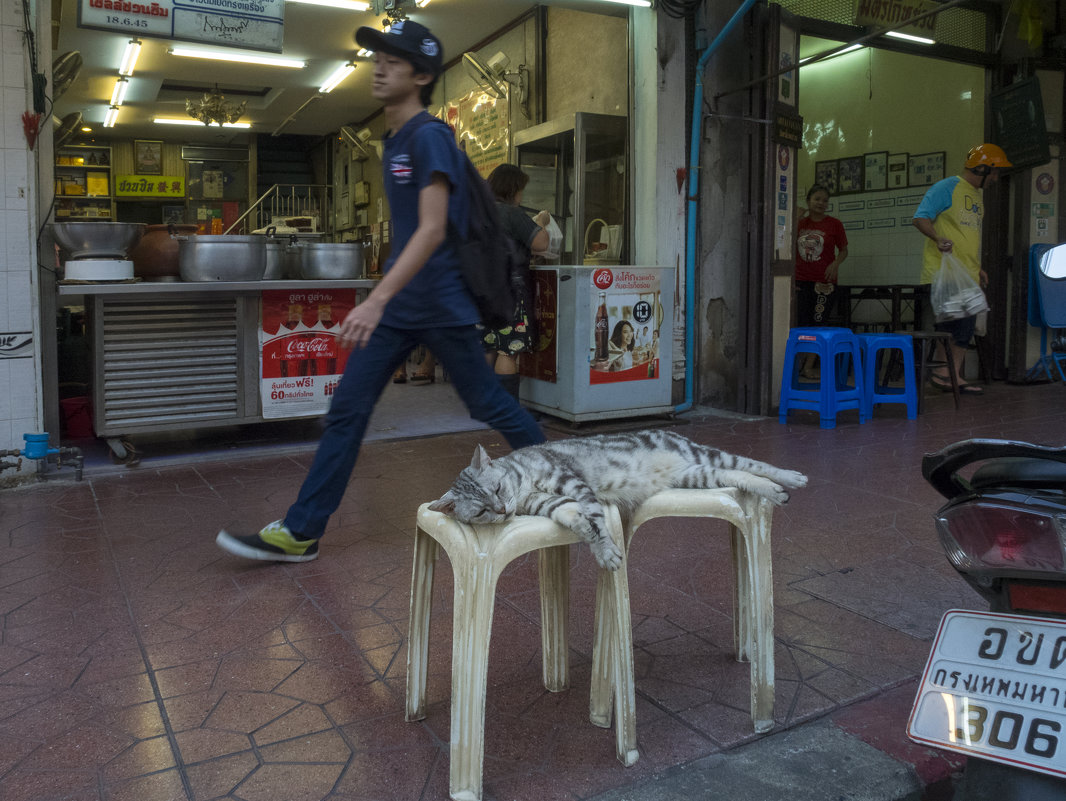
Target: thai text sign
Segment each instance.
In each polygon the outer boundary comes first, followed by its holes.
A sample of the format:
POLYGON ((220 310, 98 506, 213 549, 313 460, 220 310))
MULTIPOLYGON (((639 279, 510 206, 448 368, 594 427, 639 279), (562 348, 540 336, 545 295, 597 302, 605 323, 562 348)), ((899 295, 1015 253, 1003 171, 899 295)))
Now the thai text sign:
POLYGON ((931 14, 912 24, 901 26, 899 24, 918 15, 937 9, 937 4, 924 0, 857 0, 855 19, 855 25, 877 28, 892 28, 903 32, 934 39, 936 16, 931 14))
POLYGON ((183 198, 185 194, 185 177, 174 176, 116 175, 115 180, 115 194, 119 197, 150 197, 183 198))
POLYGON ((78 26, 160 38, 184 40, 234 48, 281 52, 283 45, 284 0, 159 0, 155 2, 130 2, 126 0, 78 0, 78 26))

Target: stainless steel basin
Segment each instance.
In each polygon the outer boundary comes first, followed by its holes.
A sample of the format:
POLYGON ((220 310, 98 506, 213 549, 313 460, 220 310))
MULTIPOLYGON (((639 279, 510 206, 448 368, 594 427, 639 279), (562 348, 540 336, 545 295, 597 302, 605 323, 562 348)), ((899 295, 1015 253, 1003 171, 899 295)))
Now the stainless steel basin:
POLYGON ((112 259, 126 259, 128 250, 138 243, 144 233, 146 226, 140 223, 96 222, 74 222, 52 223, 51 227, 55 241, 70 259, 89 258, 112 259))

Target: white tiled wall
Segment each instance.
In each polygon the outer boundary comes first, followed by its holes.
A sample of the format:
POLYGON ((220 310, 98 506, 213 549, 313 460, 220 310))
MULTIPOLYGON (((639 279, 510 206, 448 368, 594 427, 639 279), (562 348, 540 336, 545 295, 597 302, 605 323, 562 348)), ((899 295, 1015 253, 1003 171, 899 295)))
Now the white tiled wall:
MULTIPOLYGON (((40 394, 41 370, 39 348, 37 288, 34 279, 36 256, 36 214, 33 207, 37 193, 34 185, 36 152, 30 150, 23 129, 23 112, 32 109, 32 96, 28 90, 29 72, 24 33, 25 24, 20 0, 0 0, 0 450, 18 450, 24 447, 23 434, 42 430, 40 394), (5 334, 32 335, 34 345, 27 354, 24 348, 14 357, 4 353, 5 334)), ((39 46, 41 36, 49 37, 46 9, 38 8, 37 29, 39 46)), ((15 472, 9 469, 0 472, 0 481, 11 478, 15 472)), ((46 41, 42 48, 49 60, 41 63, 50 63, 50 52, 46 41)), ((23 472, 28 470, 32 463, 24 463, 23 472)), ((44 118, 43 125, 50 125, 50 119, 44 118)))
POLYGON ((912 224, 911 220, 926 188, 907 188, 832 197, 828 213, 843 221, 849 243, 849 256, 840 269, 839 280, 841 284, 915 284, 919 282, 924 238, 912 224))

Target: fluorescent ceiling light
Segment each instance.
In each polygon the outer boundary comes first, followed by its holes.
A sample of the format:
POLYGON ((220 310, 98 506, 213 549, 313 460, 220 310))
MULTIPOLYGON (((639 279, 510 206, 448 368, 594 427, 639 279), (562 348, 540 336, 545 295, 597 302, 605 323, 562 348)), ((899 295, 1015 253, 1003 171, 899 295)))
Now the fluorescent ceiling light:
POLYGON ((134 69, 142 47, 142 43, 136 39, 132 39, 127 44, 118 71, 120 76, 132 76, 134 69))
POLYGON ((169 54, 177 56, 246 63, 293 68, 302 68, 306 66, 306 62, 299 60, 269 57, 254 54, 216 50, 203 50, 180 47, 175 47, 168 50, 169 54))
POLYGON ((110 101, 109 106, 121 106, 124 101, 125 96, 128 90, 129 84, 128 78, 120 77, 116 81, 110 101))
POLYGON ((429 4, 431 0, 416 0, 416 6, 420 8, 424 8, 429 4))
MULTIPOLYGON (((195 119, 189 118, 167 118, 155 117, 152 122, 158 124, 197 126, 205 127, 203 123, 195 119)), ((212 123, 207 127, 250 128, 252 124, 245 122, 236 122, 234 123, 226 123, 220 126, 218 123, 212 123)))
POLYGON ((359 0, 287 0, 287 2, 292 2, 315 5, 319 5, 337 9, 343 9, 362 12, 370 9, 370 3, 359 0))
POLYGON ((651 8, 652 4, 651 0, 601 0, 604 2, 609 2, 626 5, 651 8))
POLYGON ((328 94, 352 73, 356 67, 355 63, 349 62, 342 65, 333 72, 319 88, 319 93, 328 94))
POLYGON ((362 58, 369 58, 373 56, 374 51, 370 50, 366 48, 360 48, 357 52, 357 57, 362 58))
POLYGON ((935 40, 908 34, 896 31, 889 31, 884 35, 890 37, 926 45, 935 45, 935 40))
MULTIPOLYGON (((862 49, 865 45, 856 43, 837 52, 832 55, 833 58, 844 54, 862 49)), ((799 61, 799 67, 804 65, 818 56, 810 56, 799 61)), ((831 57, 820 58, 820 61, 828 60, 831 57)))
POLYGON ((119 108, 115 106, 111 106, 106 113, 103 125, 106 128, 114 127, 118 117, 119 112, 119 108))

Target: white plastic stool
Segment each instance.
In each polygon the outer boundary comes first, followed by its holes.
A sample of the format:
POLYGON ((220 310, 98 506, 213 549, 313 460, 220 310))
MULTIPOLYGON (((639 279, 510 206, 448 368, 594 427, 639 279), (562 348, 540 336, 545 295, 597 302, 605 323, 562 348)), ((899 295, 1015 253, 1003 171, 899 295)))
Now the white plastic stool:
MULTIPOLYGON (((645 522, 661 517, 704 517, 724 519, 731 524, 731 548, 735 573, 734 592, 734 643, 738 661, 750 661, 750 711, 755 731, 763 734, 774 726, 774 652, 772 572, 770 540, 773 504, 763 497, 731 488, 718 489, 675 489, 659 492, 644 503, 625 527, 625 541, 627 550, 637 529, 645 522)), ((607 597, 598 588, 596 626, 594 638, 590 716, 594 723, 606 727, 610 725, 612 684, 613 665, 604 664, 602 657, 610 653, 605 648, 616 639, 610 628, 616 618, 600 607, 607 597)))
MULTIPOLYGON (((569 683, 567 629, 569 586, 569 546, 580 541, 575 533, 543 517, 522 516, 500 524, 468 525, 429 509, 425 503, 418 510, 413 561, 407 672, 407 721, 422 720, 426 715, 426 688, 434 564, 442 545, 451 561, 454 577, 453 639, 449 795, 457 801, 480 801, 482 789, 488 654, 497 581, 505 566, 516 558, 537 549, 541 595, 543 674, 546 688, 552 692, 566 689, 569 683)), ((616 755, 627 767, 636 761, 635 703, 628 584, 625 560, 617 571, 600 570, 597 598, 598 627, 606 626, 606 632, 596 639, 596 648, 609 648, 609 654, 595 654, 593 659, 604 667, 608 692, 615 687, 616 755)), ((606 522, 613 539, 624 554, 622 527, 616 507, 606 507, 606 522)), ((606 710, 593 706, 610 719, 610 694, 606 710)))

